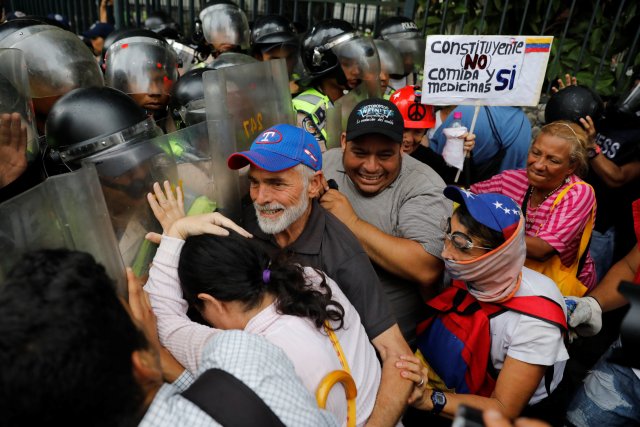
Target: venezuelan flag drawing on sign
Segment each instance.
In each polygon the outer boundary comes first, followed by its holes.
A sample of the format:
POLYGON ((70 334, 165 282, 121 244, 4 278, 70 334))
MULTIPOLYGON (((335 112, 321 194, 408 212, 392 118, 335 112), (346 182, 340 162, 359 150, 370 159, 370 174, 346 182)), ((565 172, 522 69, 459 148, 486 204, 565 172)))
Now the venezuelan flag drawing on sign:
POLYGON ((553 38, 551 37, 531 38, 527 37, 526 40, 525 53, 542 52, 550 52, 551 45, 553 38))

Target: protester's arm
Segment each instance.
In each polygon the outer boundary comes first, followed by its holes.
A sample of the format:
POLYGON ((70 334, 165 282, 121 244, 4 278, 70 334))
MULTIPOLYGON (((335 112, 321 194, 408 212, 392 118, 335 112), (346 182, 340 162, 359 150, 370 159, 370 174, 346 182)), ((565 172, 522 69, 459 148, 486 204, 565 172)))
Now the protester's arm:
POLYGON ((107 6, 112 6, 113 4, 113 0, 101 0, 99 10, 99 22, 104 23, 108 23, 108 11, 107 6))
POLYGON ((624 296, 618 292, 618 287, 621 281, 633 281, 636 273, 640 267, 640 249, 637 244, 625 257, 612 266, 608 272, 598 285, 588 296, 595 298, 601 306, 603 312, 611 311, 627 304, 628 302, 624 296))
POLYGON ((640 178, 640 160, 630 162, 623 165, 620 167, 600 153, 589 162, 592 168, 603 180, 608 187, 613 188, 617 188, 640 178))
POLYGON ((7 186, 23 174, 27 168, 26 147, 27 149, 27 131, 26 126, 22 124, 20 113, 0 114, 0 188, 7 186))
MULTIPOLYGON (((613 188, 617 188, 628 183, 640 178, 640 160, 632 161, 621 166, 619 166, 602 154, 597 154, 594 158, 590 159, 590 165, 596 174, 600 176, 608 187, 613 188)), ((580 118, 580 123, 587 133, 591 141, 591 148, 597 149, 595 138, 597 133, 593 121, 589 115, 584 118, 580 118)))
MULTIPOLYGON (((447 402, 440 414, 453 418, 460 404, 472 406, 483 410, 494 409, 511 418, 517 417, 525 407, 537 388, 546 371, 547 367, 528 363, 506 356, 504 363, 497 380, 495 389, 491 397, 485 397, 467 394, 445 393, 447 402)), ((400 373, 405 377, 419 384, 423 378, 427 378, 428 372, 427 368, 422 365, 418 359, 412 356, 402 356, 403 361, 398 363, 398 367, 404 370, 400 373)), ((416 395, 412 396, 413 401, 412 405, 422 410, 431 411, 433 407, 431 398, 432 390, 416 389, 416 395)))
POLYGON ((525 238, 527 250, 527 258, 534 259, 538 261, 545 261, 550 258, 557 253, 555 249, 548 243, 544 240, 538 237, 532 236, 526 236, 525 238))
POLYGON ((403 278, 425 285, 429 285, 433 283, 439 278, 443 268, 442 261, 427 252, 419 242, 389 235, 358 217, 345 195, 336 190, 330 189, 322 197, 320 201, 323 207, 329 211, 344 223, 356 236, 372 261, 391 273, 403 278))
POLYGON ((152 309, 149 297, 142 288, 143 282, 135 276, 132 270, 129 267, 127 270, 129 305, 133 319, 137 321, 145 335, 151 347, 159 354, 164 380, 171 383, 183 377, 183 381, 187 376, 185 369, 171 354, 167 349, 161 346, 158 335, 157 328, 157 321, 152 309))
POLYGON ((410 354, 411 350, 402 335, 399 326, 395 324, 390 328, 371 341, 382 359, 382 374, 380 386, 377 395, 374 409, 368 421, 366 426, 393 426, 399 421, 406 407, 407 401, 414 387, 413 383, 399 376, 395 364, 402 354, 410 354))

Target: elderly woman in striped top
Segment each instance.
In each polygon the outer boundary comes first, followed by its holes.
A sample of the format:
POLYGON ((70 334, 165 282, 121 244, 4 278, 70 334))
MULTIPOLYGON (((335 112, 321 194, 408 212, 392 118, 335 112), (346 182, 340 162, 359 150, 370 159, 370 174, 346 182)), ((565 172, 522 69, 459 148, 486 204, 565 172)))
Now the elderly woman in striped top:
POLYGON ((509 196, 520 204, 526 220, 527 267, 542 272, 554 280, 564 295, 581 295, 596 286, 596 275, 593 261, 588 252, 588 244, 595 219, 595 195, 592 187, 579 178, 586 174, 588 166, 587 150, 589 136, 579 125, 566 121, 557 121, 544 126, 530 148, 525 169, 504 171, 488 180, 473 185, 470 190, 476 193, 496 192, 509 196))

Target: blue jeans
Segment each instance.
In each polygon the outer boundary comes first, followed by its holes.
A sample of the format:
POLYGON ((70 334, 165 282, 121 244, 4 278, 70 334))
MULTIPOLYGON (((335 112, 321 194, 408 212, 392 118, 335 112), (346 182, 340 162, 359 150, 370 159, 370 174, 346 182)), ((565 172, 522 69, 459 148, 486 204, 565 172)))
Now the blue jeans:
POLYGON ((594 262, 597 276, 598 283, 605 276, 612 264, 614 251, 615 228, 611 227, 603 233, 593 230, 591 237, 591 242, 589 248, 589 252, 594 262))
POLYGON ((572 424, 578 427, 603 427, 630 426, 640 424, 640 380, 630 368, 621 366, 607 361, 614 349, 621 345, 618 339, 595 365, 575 395, 567 411, 567 420, 572 424))

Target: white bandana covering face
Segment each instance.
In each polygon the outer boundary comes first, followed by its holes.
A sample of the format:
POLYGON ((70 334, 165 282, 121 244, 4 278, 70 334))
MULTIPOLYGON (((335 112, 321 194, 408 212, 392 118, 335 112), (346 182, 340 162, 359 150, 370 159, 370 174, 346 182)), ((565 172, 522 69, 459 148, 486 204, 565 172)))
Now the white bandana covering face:
POLYGON ((521 280, 522 270, 526 257, 526 249, 524 219, 521 217, 516 231, 500 246, 473 260, 461 261, 445 260, 445 267, 452 278, 466 282, 469 293, 479 301, 488 302, 501 302, 510 298, 518 288, 521 280))

